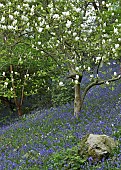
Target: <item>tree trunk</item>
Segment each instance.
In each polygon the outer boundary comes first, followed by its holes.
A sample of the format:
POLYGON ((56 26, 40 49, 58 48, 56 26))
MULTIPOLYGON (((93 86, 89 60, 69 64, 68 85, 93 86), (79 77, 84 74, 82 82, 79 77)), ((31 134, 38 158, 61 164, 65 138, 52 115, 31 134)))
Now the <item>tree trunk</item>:
POLYGON ((16 106, 18 113, 19 116, 22 116, 23 114, 22 110, 22 106, 24 94, 24 85, 22 88, 21 99, 22 100, 18 101, 16 93, 16 89, 14 83, 14 78, 12 73, 13 71, 13 67, 11 63, 10 67, 11 79, 11 80, 14 93, 14 102, 16 106))
POLYGON ((23 115, 22 108, 22 106, 20 105, 17 106, 18 115, 21 116, 23 115))
POLYGON ((75 85, 75 93, 74 106, 74 117, 75 115, 77 119, 78 118, 83 104, 83 101, 81 97, 80 90, 80 84, 81 83, 75 85))

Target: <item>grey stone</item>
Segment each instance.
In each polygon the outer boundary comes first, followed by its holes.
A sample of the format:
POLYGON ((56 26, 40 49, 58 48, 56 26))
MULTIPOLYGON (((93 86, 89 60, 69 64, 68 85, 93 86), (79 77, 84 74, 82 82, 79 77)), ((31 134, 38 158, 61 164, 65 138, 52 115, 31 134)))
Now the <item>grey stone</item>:
POLYGON ((81 141, 79 153, 81 156, 82 157, 87 159, 91 158, 92 162, 95 163, 93 162, 98 162, 102 160, 103 159, 107 159, 111 154, 113 150, 118 144, 114 139, 106 135, 101 135, 91 134, 86 136, 81 140, 81 141))

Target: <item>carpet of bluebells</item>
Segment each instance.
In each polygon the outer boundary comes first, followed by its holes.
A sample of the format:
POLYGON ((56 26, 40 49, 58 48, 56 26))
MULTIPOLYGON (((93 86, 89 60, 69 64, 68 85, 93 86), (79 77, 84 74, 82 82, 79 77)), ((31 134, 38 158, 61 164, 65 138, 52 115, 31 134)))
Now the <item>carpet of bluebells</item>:
MULTIPOLYGON (((118 140, 121 145, 121 81, 118 81, 115 86, 115 90, 112 86, 105 86, 101 87, 97 86, 91 89, 87 95, 85 101, 82 111, 78 120, 73 116, 73 104, 67 104, 63 106, 56 108, 51 108, 47 110, 39 111, 39 110, 32 114, 23 117, 11 124, 2 126, 0 130, 0 170, 40 170, 49 170, 50 168, 46 165, 46 161, 53 153, 61 151, 61 149, 65 148, 71 148, 77 144, 83 136, 90 133, 99 134, 105 134, 110 136, 118 140)), ((121 170, 121 148, 120 146, 118 152, 114 154, 116 155, 114 160, 107 160, 106 163, 103 163, 97 168, 92 167, 92 165, 85 165, 79 168, 81 169, 90 170, 90 169, 107 170, 121 170)))

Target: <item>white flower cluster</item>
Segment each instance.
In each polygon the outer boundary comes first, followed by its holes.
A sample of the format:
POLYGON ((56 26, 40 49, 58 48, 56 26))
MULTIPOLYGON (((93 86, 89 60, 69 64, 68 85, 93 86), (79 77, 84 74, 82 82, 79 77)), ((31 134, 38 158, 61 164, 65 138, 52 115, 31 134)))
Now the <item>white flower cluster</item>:
POLYGON ((69 28, 70 28, 70 27, 72 23, 70 20, 67 20, 66 27, 69 28))
POLYGON ((53 17, 53 19, 59 19, 59 17, 60 19, 59 14, 54 14, 53 17))

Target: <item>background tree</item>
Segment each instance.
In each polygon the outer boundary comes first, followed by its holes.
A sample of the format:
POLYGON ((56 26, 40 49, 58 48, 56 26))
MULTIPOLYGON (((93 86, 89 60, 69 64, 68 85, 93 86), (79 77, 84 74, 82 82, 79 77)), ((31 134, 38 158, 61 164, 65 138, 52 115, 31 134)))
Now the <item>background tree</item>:
MULTIPOLYGON (((121 22, 120 15, 120 2, 113 0, 102 1, 86 0, 79 1, 65 0, 60 1, 56 0, 41 2, 37 0, 24 0, 24 2, 19 1, 19 2, 10 0, 6 5, 3 1, 0 6, 2 15, 0 25, 2 38, 1 39, 2 44, 7 44, 2 46, 2 63, 6 58, 4 54, 9 54, 9 66, 12 66, 11 60, 12 56, 16 56, 14 60, 18 60, 17 56, 21 56, 23 48, 28 62, 28 55, 35 58, 33 58, 35 64, 32 68, 36 70, 36 77, 40 66, 47 58, 47 62, 51 60, 50 67, 53 70, 58 70, 57 75, 49 74, 52 81, 57 80, 54 82, 59 82, 62 87, 66 78, 72 78, 75 90, 74 113, 77 118, 82 107, 84 99, 89 89, 96 85, 107 84, 113 81, 119 80, 121 77, 119 73, 113 72, 109 79, 102 79, 101 74, 101 68, 103 63, 105 65, 113 60, 119 62, 120 58, 120 44, 121 40, 120 37, 121 33, 120 26, 121 22), (86 71, 91 76, 89 81, 82 94, 81 89, 82 79, 85 75, 86 71), (37 61, 41 59, 41 63, 37 61), (21 48, 21 43, 24 46, 21 48), (16 44, 18 48, 15 48, 16 44), (61 76, 58 76, 59 72, 61 76), (15 54, 18 52, 19 55, 15 54)), ((12 94, 16 102, 16 95, 14 82, 16 79, 12 78, 13 72, 11 68, 10 73, 11 79, 7 80, 12 84, 13 92, 12 94)), ((28 80, 29 76, 25 76, 23 83, 26 81, 27 89, 30 82, 28 80)), ((25 62, 23 56, 18 58, 20 63, 24 64, 25 62)), ((36 80, 30 77, 32 83, 37 84, 36 80)), ((1 88, 5 87, 6 78, 1 86, 1 88)), ((28 64, 25 75, 28 75, 28 64)), ((37 89, 33 88, 32 93, 37 89)), ((7 97, 8 95, 8 87, 7 90, 7 97)), ((49 70, 48 66, 47 73, 49 70)), ((20 88, 19 84, 18 88, 20 88)))

